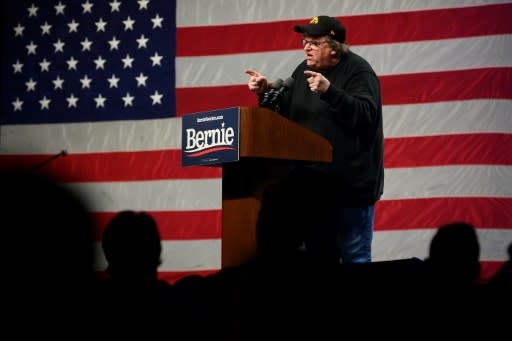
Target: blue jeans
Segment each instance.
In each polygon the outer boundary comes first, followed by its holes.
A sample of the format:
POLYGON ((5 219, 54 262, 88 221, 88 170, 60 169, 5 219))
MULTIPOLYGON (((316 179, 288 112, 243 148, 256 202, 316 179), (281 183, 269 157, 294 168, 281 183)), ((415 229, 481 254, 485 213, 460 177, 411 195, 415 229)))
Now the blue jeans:
POLYGON ((328 210, 322 212, 322 217, 318 217, 315 222, 306 235, 305 247, 314 256, 337 262, 348 263, 362 263, 371 262, 371 248, 373 235, 374 215, 374 205, 360 208, 346 208, 332 207, 328 210))
POLYGON ((337 242, 340 256, 340 261, 344 263, 362 263, 371 262, 371 247, 373 234, 374 214, 374 205, 361 208, 345 208, 341 209, 340 226, 337 242))

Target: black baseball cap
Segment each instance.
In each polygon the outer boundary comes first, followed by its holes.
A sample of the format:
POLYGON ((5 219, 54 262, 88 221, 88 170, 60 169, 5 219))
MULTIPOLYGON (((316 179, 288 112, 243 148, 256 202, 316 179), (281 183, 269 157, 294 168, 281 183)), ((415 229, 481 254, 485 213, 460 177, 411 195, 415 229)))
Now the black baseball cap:
POLYGON ((340 21, 333 17, 323 15, 317 16, 311 19, 307 25, 298 25, 294 27, 294 30, 299 33, 304 33, 315 36, 319 36, 328 35, 340 42, 344 43, 346 39, 346 29, 340 21))

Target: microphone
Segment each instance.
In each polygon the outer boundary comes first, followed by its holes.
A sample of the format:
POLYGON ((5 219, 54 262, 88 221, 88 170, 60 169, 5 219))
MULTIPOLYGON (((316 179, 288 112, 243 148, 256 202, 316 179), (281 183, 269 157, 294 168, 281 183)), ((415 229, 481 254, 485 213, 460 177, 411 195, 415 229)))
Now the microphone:
POLYGON ((271 89, 264 93, 263 98, 260 104, 261 106, 265 106, 270 99, 272 98, 274 93, 280 89, 283 85, 284 81, 280 78, 277 79, 277 80, 272 83, 271 89))
POLYGON ((284 92, 292 87, 294 83, 294 79, 292 77, 288 77, 283 83, 282 87, 280 87, 277 91, 273 92, 272 97, 270 100, 269 104, 273 104, 284 92))

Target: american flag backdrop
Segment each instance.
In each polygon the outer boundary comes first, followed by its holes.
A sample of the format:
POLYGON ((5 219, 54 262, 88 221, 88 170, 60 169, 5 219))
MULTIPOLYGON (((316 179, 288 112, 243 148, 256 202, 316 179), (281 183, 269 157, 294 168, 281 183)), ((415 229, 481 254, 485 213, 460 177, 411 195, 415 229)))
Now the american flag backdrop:
POLYGON ((220 268, 221 202, 221 172, 215 167, 181 168, 181 119, 176 118, 175 91, 176 5, 174 1, 141 0, 137 1, 63 1, 3 1, 2 107, 0 145, 2 164, 23 163, 27 168, 39 167, 54 173, 84 196, 98 223, 96 270, 103 270, 106 264, 100 246, 102 229, 118 210, 128 209, 148 211, 154 216, 161 230, 163 249, 161 276, 170 281, 189 273, 208 273, 220 268), (64 150, 68 155, 53 158, 64 150))
MULTIPOLYGON (((142 0, 18 1, 3 3, 2 108, 0 137, 0 159, 2 163, 21 162, 32 168, 64 150, 68 155, 55 158, 43 166, 59 174, 65 182, 83 192, 101 227, 120 209, 149 210, 156 218, 162 233, 164 252, 160 275, 170 281, 189 273, 209 273, 220 268, 221 224, 221 169, 214 167, 181 168, 181 116, 196 112, 235 106, 256 106, 256 97, 247 90, 245 68, 257 69, 271 79, 286 78, 303 58, 299 35, 293 31, 293 25, 306 23, 313 16, 325 14, 341 18, 347 29, 347 40, 353 50, 369 60, 379 76, 382 86, 385 144, 385 185, 383 198, 377 205, 373 253, 374 261, 426 256, 431 238, 439 225, 461 219, 477 226, 484 276, 488 276, 507 259, 506 248, 512 241, 512 1, 458 0, 258 0, 184 0, 172 1, 142 0)), ((98 247, 98 271, 106 265, 98 247)))

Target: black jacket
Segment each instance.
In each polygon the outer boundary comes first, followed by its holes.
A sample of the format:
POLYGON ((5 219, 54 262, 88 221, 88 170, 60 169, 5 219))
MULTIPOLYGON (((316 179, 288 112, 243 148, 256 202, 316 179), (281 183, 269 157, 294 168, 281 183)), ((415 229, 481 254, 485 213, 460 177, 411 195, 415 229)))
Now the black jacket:
POLYGON ((305 61, 298 65, 292 75, 295 81, 293 87, 280 98, 279 109, 281 114, 324 137, 331 142, 333 149, 333 162, 329 164, 316 164, 308 167, 314 176, 311 180, 322 190, 332 194, 332 198, 341 200, 348 206, 362 206, 374 204, 382 196, 384 180, 382 108, 379 79, 369 63, 357 54, 349 51, 336 66, 327 72, 321 72, 331 83, 327 92, 321 95, 312 92, 309 88, 304 72, 307 68, 305 61))

